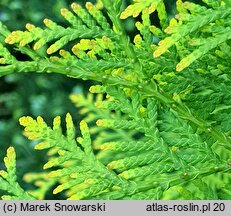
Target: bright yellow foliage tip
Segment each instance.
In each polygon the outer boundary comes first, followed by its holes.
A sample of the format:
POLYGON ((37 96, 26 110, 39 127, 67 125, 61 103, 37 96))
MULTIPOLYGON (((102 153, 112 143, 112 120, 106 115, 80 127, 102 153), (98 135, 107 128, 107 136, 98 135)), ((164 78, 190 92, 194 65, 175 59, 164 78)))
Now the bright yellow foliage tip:
POLYGON ((148 13, 150 14, 154 12, 156 10, 159 3, 163 1, 161 0, 136 0, 134 1, 135 3, 131 5, 130 5, 121 13, 120 17, 121 19, 125 19, 130 16, 137 17, 144 9, 148 8, 148 13))
POLYGON ((7 155, 4 159, 4 162, 8 170, 10 167, 14 168, 16 164, 16 156, 15 151, 13 147, 9 147, 7 150, 7 155))

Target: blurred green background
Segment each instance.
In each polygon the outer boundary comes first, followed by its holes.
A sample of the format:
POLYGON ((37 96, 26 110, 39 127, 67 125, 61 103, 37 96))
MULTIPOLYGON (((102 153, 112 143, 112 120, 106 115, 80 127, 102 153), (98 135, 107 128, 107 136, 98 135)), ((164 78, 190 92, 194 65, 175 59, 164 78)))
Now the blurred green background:
MULTIPOLYGON (((19 181, 23 188, 30 187, 21 180, 23 175, 28 172, 35 171, 42 171, 42 166, 46 160, 44 153, 33 150, 34 143, 26 139, 22 134, 23 128, 19 125, 18 120, 21 116, 28 115, 34 117, 41 115, 50 125, 55 116, 59 115, 63 118, 67 112, 71 113, 76 124, 76 126, 81 118, 73 105, 70 101, 68 97, 70 93, 87 91, 91 82, 85 82, 78 80, 69 78, 56 74, 31 74, 21 73, 11 75, 4 77, 0 77, 0 169, 4 169, 3 158, 6 153, 6 149, 11 145, 15 147, 17 155, 17 168, 19 181)), ((43 26, 42 20, 47 17, 61 24, 64 22, 59 12, 61 7, 68 7, 74 1, 70 0, 0 0, 0 20, 12 31, 16 29, 25 29, 26 23, 32 23, 38 26, 43 26)), ((133 19, 129 19, 124 23, 128 33, 132 38, 136 33, 133 19)), ((166 1, 169 18, 173 18, 175 11, 175 0, 166 1)), ((124 1, 124 7, 133 1, 124 1)), ((87 1, 75 1, 83 5, 87 1)), ((154 18, 154 23, 158 26, 158 20, 154 18)), ((23 58, 23 56, 17 56, 17 58, 23 58)), ((58 197, 46 197, 52 199, 58 197)), ((96 1, 90 1, 94 3, 96 1)), ((15 55, 19 55, 17 52, 15 55)))

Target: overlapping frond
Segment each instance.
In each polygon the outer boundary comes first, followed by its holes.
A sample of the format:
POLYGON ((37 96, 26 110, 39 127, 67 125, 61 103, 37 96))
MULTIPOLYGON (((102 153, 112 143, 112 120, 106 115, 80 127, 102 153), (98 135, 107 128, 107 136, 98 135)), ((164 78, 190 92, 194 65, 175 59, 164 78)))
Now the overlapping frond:
MULTIPOLYGON (((48 19, 44 20, 45 28, 37 27, 31 24, 26 25, 26 31, 15 31, 11 33, 4 26, 0 25, 6 43, 15 46, 17 50, 28 56, 26 61, 17 60, 4 43, 0 44, 0 76, 16 72, 54 72, 81 79, 99 81, 90 90, 89 95, 75 94, 69 96, 84 117, 80 124, 81 136, 76 139, 76 130, 70 114, 66 114, 66 132, 61 128, 61 117, 56 117, 53 122, 53 127, 49 127, 42 118, 21 117, 20 124, 25 127, 24 132, 28 139, 39 141, 34 149, 48 149, 48 162, 43 166, 45 172, 26 174, 24 180, 35 184, 38 188, 29 192, 34 198, 43 199, 52 187, 54 194, 65 192, 68 199, 172 199, 172 191, 176 192, 181 199, 215 199, 230 197, 230 178, 231 120, 230 116, 231 106, 231 78, 230 71, 231 31, 230 27, 231 11, 229 1, 203 0, 204 6, 190 2, 178 0, 176 6, 178 12, 173 19, 169 20, 165 7, 165 1, 159 0, 152 1, 136 0, 121 12, 122 0, 111 1, 101 0, 97 6, 88 2, 84 8, 74 2, 71 6, 72 10, 61 8, 61 14, 67 22, 66 27, 48 19), (134 28, 139 32, 130 40, 122 21, 131 17, 137 19, 134 28), (159 19, 155 26, 152 18, 156 13, 159 19)), ((21 189, 17 189, 20 193, 14 193, 8 188, 11 184, 18 186, 15 179, 15 168, 8 170, 8 166, 15 167, 14 151, 10 148, 6 162, 7 172, 1 172, 3 189, 17 198, 31 198, 21 189), (11 175, 13 182, 8 179, 7 175, 11 175), (12 161, 10 166, 8 160, 12 161)))
POLYGON ((196 48, 188 48, 187 46, 188 52, 184 53, 181 60, 176 67, 176 71, 181 71, 206 54, 211 50, 217 47, 221 44, 231 39, 230 32, 231 32, 230 25, 231 11, 228 5, 221 5, 223 4, 216 1, 205 1, 209 5, 214 7, 212 8, 207 8, 204 6, 200 6, 191 2, 183 2, 180 0, 177 2, 178 10, 180 13, 175 16, 177 17, 172 19, 169 26, 165 29, 165 33, 171 34, 171 36, 167 37, 163 40, 159 42, 159 47, 155 50, 154 55, 155 58, 165 53, 168 49, 174 45, 178 47, 185 46, 187 43, 191 46, 196 46, 196 48), (193 51, 189 53, 192 49, 193 51))

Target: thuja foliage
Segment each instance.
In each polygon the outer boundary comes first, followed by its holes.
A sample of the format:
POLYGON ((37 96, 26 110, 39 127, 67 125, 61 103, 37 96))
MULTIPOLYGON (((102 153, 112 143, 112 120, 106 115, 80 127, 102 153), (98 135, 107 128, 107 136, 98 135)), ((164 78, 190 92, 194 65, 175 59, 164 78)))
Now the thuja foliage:
POLYGON ((83 116, 79 126, 74 125, 70 114, 68 113, 65 120, 66 127, 65 132, 61 126, 63 120, 58 116, 53 119, 53 126, 49 126, 39 115, 36 119, 28 116, 20 118, 19 122, 24 128, 24 134, 27 138, 36 142, 35 150, 47 150, 48 160, 43 166, 45 172, 37 173, 29 173, 24 176, 24 181, 36 185, 34 189, 26 191, 17 183, 16 172, 16 158, 14 148, 10 146, 4 159, 6 169, 0 172, 0 189, 6 192, 2 199, 44 199, 50 190, 55 194, 63 192, 67 199, 231 199, 230 175, 231 167, 231 120, 230 116, 231 106, 231 26, 231 2, 227 0, 204 0, 202 5, 180 0, 176 1, 177 14, 171 20, 167 16, 164 0, 135 0, 125 8, 123 0, 102 0, 95 4, 87 3, 85 8, 73 2, 71 9, 61 8, 61 13, 67 24, 63 26, 49 19, 44 19, 44 29, 27 23, 25 32, 20 30, 9 32, 5 26, 1 24, 1 32, 5 42, 0 43, 0 76, 23 72, 52 72, 79 79, 96 81, 98 83, 90 88, 88 95, 72 94, 70 98, 79 110, 79 114, 83 116), (134 19, 137 33, 133 39, 128 36, 124 27, 125 19, 134 19), (12 47, 27 56, 27 60, 18 60, 12 51, 12 47))

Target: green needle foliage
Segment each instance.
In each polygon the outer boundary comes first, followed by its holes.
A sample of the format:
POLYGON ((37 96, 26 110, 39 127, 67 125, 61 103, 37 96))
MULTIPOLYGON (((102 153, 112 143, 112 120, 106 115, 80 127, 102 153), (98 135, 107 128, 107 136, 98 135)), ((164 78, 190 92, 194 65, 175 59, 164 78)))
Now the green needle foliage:
POLYGON ((70 115, 66 114, 66 132, 62 129, 60 116, 55 117, 52 127, 46 124, 42 117, 22 117, 19 121, 24 128, 24 134, 27 138, 36 142, 35 150, 47 150, 48 160, 42 173, 27 173, 24 178, 26 182, 34 184, 36 188, 26 192, 17 184, 15 153, 13 147, 9 147, 5 161, 7 171, 0 171, 0 187, 7 195, 1 199, 44 199, 51 190, 56 194, 62 192, 69 199, 231 199, 230 176, 231 166, 231 73, 231 5, 229 0, 203 0, 203 6, 190 2, 176 1, 177 15, 169 21, 163 0, 136 0, 123 10, 124 0, 101 0, 95 4, 87 3, 85 8, 73 2, 71 9, 61 8, 61 14, 67 22, 66 26, 62 26, 49 19, 44 19, 44 29, 27 23, 25 32, 20 30, 9 32, 2 23, 0 27, 5 43, 0 44, 0 76, 21 72, 58 73, 74 78, 99 82, 90 88, 88 95, 72 94, 70 98, 79 110, 79 114, 83 115, 79 130, 74 124, 70 115), (138 34, 133 38, 129 38, 124 27, 124 20, 133 17, 138 34), (12 46, 29 58, 26 60, 18 60, 8 48, 12 46), (153 17, 159 20, 159 24, 153 25, 153 17), (154 43, 158 38, 159 44, 154 43))

